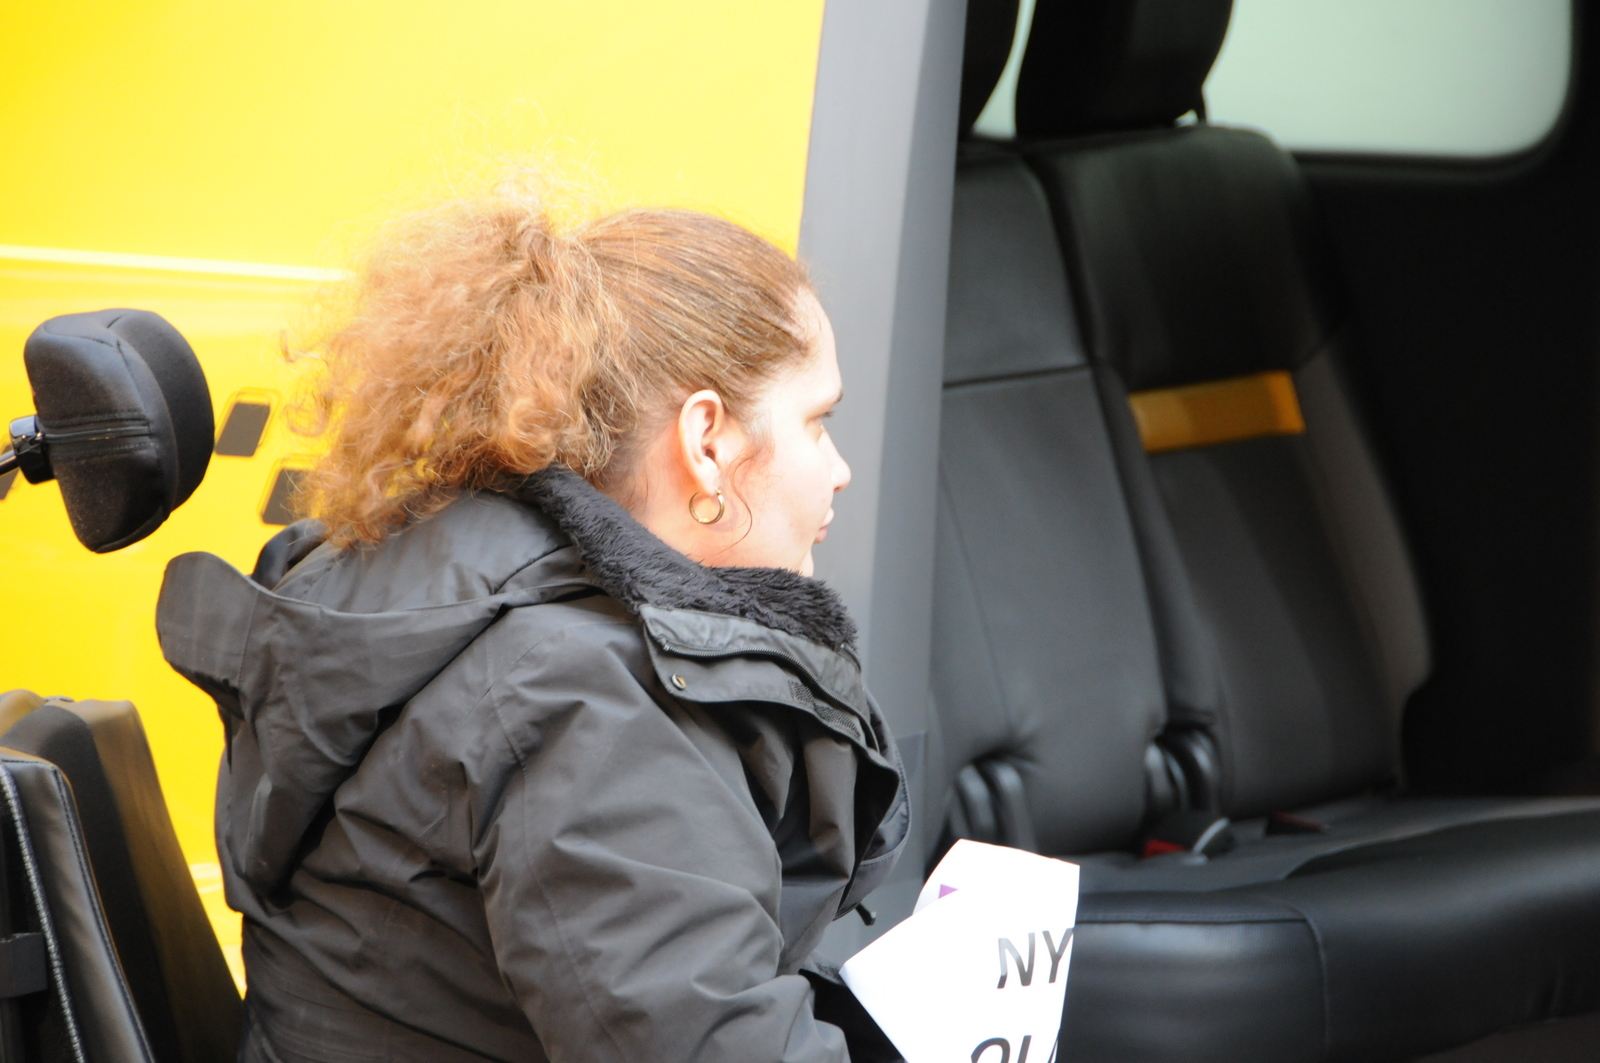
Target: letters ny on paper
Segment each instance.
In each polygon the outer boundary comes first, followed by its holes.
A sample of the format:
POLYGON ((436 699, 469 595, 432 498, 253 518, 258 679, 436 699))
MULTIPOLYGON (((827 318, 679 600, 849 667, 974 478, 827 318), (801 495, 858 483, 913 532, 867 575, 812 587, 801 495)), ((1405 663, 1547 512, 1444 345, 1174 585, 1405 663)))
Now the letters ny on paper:
POLYGON ((842 978, 910 1063, 1053 1063, 1066 988, 1078 898, 1078 866, 1019 850, 964 840, 956 843, 927 880, 912 916, 852 957, 841 969, 842 978))

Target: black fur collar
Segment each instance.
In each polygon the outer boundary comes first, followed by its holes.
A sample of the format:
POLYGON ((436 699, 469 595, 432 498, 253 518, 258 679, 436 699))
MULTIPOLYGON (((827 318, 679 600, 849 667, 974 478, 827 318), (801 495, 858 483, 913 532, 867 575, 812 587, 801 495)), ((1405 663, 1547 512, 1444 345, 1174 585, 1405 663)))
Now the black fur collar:
POLYGON ((543 511, 572 539, 601 587, 633 610, 643 605, 689 609, 743 618, 836 649, 854 648, 857 629, 836 593, 821 582, 781 568, 705 567, 671 548, 638 523, 624 508, 563 466, 552 466, 529 477, 513 494, 543 511))

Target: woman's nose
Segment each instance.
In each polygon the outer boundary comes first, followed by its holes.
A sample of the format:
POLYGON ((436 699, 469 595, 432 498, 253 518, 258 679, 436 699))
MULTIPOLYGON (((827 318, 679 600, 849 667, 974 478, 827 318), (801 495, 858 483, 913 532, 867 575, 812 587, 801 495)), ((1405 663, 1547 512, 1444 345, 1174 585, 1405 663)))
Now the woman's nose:
POLYGON ((852 472, 850 467, 838 450, 829 432, 824 428, 823 440, 825 444, 827 454, 833 466, 833 489, 835 493, 844 490, 852 480, 852 472))

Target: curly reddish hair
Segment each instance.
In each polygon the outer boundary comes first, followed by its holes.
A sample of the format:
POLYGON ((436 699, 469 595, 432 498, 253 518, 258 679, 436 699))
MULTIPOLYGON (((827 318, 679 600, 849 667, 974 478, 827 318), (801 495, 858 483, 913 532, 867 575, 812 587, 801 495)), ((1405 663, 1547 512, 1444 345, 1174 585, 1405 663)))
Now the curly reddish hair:
POLYGON ((325 436, 327 451, 302 480, 297 507, 320 518, 335 543, 376 542, 401 525, 434 512, 464 489, 503 489, 556 461, 605 488, 625 481, 641 442, 698 389, 715 390, 733 417, 760 438, 753 416, 763 389, 786 369, 807 360, 813 343, 798 302, 812 288, 802 266, 771 243, 730 221, 682 210, 625 210, 562 231, 530 194, 501 190, 400 215, 381 231, 335 325, 318 337, 304 431, 325 436))

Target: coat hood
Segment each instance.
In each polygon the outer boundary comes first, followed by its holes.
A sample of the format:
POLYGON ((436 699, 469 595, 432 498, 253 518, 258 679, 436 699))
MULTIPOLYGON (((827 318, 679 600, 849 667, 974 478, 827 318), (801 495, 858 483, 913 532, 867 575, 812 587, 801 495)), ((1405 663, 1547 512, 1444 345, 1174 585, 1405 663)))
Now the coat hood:
POLYGON ((733 617, 853 658, 855 629, 836 593, 819 582, 785 570, 703 567, 664 544, 613 501, 564 468, 553 467, 531 477, 507 497, 467 496, 433 518, 406 528, 371 550, 320 547, 272 591, 210 554, 186 553, 169 562, 156 613, 162 653, 175 669, 216 699, 230 737, 219 793, 219 820, 235 873, 266 896, 283 888, 312 825, 341 783, 353 773, 385 723, 507 610, 599 592, 608 593, 637 615, 663 610, 733 617), (459 550, 467 540, 494 544, 487 550, 459 550), (417 594, 395 585, 409 581, 423 588, 417 594), (494 521, 494 534, 482 534, 483 521, 494 521))

